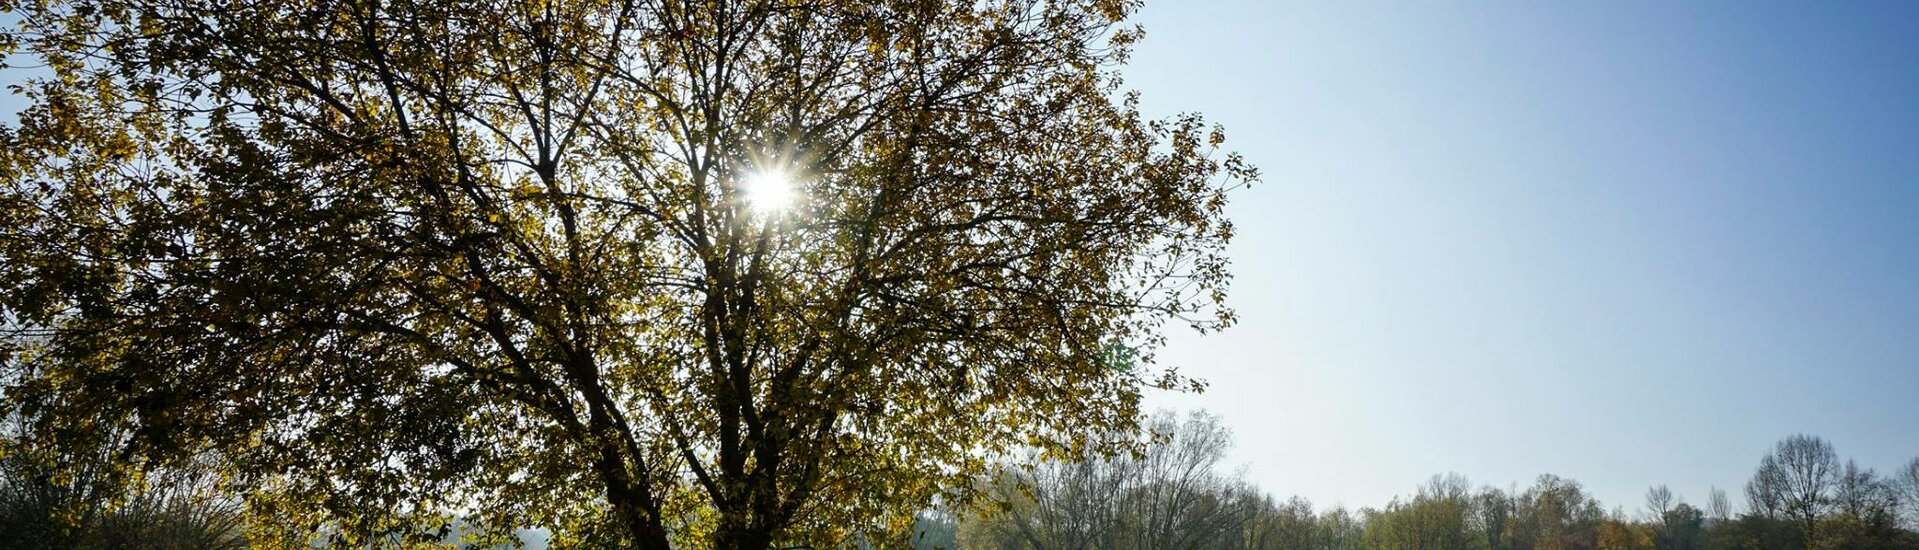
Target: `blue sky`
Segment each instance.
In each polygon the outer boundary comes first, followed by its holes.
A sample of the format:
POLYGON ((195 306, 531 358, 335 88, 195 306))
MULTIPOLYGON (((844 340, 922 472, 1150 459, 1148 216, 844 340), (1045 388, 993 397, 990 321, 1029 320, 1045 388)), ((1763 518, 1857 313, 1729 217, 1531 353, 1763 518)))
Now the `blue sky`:
POLYGON ((1156 406, 1210 409, 1239 436, 1235 462, 1268 491, 1354 506, 1382 504, 1436 473, 1455 471, 1501 487, 1548 472, 1582 481, 1609 506, 1640 507, 1646 486, 1664 482, 1696 504, 1716 484, 1741 501, 1739 488, 1773 442, 1797 431, 1825 436, 1845 455, 1883 470, 1919 453, 1919 32, 1919 3, 1402 2, 1157 1, 1138 14, 1148 33, 1126 73, 1149 115, 1197 110, 1226 125, 1230 145, 1265 170, 1266 182, 1238 196, 1230 211, 1241 232, 1232 249, 1240 326, 1201 339, 1177 334, 1161 358, 1213 383, 1204 395, 1154 395, 1156 406))

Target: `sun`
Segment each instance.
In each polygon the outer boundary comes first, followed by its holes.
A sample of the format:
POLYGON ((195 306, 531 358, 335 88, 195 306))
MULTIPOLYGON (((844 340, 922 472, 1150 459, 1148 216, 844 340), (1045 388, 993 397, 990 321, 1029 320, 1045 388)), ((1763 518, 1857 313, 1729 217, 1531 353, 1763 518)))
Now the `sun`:
POLYGON ((753 211, 762 215, 776 214, 789 208, 796 199, 792 178, 786 173, 776 170, 766 170, 751 174, 744 180, 743 194, 748 204, 753 211))

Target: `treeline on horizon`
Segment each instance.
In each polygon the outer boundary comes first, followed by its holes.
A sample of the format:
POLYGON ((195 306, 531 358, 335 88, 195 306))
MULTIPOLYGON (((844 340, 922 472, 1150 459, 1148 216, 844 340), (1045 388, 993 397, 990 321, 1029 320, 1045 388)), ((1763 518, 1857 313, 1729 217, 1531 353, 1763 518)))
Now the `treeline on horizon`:
POLYGON ((1162 412, 1148 424, 1157 437, 1140 452, 1101 460, 1004 467, 979 487, 994 505, 970 510, 941 510, 922 515, 913 544, 921 549, 1011 550, 1094 549, 1281 550, 1692 550, 1915 549, 1919 541, 1919 456, 1887 475, 1840 458, 1828 441, 1809 434, 1784 438, 1760 460, 1739 502, 1717 487, 1697 505, 1663 485, 1650 487, 1644 504, 1600 503, 1575 480, 1544 473, 1526 488, 1475 487, 1460 474, 1436 475, 1416 490, 1379 507, 1319 508, 1299 496, 1281 500, 1222 468, 1232 436, 1213 416, 1198 412, 1182 418, 1162 412))
MULTIPOLYGON (((1460 474, 1436 475, 1411 493, 1374 508, 1317 508, 1304 498, 1276 498, 1223 466, 1233 438, 1214 416, 1199 411, 1183 416, 1163 412, 1148 418, 1144 442, 1130 453, 1078 461, 1048 461, 1032 456, 1006 461, 968 489, 980 498, 964 509, 933 509, 921 514, 909 540, 856 542, 854 547, 977 550, 1696 550, 1919 549, 1919 456, 1887 475, 1840 458, 1830 443, 1809 434, 1788 436, 1763 456, 1738 500, 1716 487, 1697 505, 1662 485, 1649 488, 1644 503, 1601 503, 1574 480, 1545 473, 1523 488, 1475 487, 1460 474)), ((239 500, 219 487, 212 467, 173 469, 134 480, 116 476, 112 455, 67 455, 61 460, 80 467, 55 476, 52 464, 18 454, 0 457, 0 548, 238 549, 252 546, 239 500)), ((507 548, 513 543, 476 545, 461 541, 457 522, 426 538, 394 538, 379 547, 507 548)), ((545 549, 547 537, 523 531, 519 543, 529 549, 545 549)))

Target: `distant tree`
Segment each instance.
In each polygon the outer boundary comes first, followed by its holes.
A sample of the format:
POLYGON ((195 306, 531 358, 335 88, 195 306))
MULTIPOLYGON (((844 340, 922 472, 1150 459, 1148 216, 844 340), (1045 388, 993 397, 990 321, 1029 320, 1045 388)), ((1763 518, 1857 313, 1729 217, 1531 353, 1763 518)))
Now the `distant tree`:
POLYGON ((1146 549, 1192 548, 1195 541, 1217 538, 1223 533, 1235 531, 1252 516, 1254 503, 1244 499, 1244 482, 1218 470, 1232 444, 1231 434, 1214 416, 1194 412, 1182 422, 1170 415, 1156 416, 1149 430, 1166 441, 1151 446, 1137 462, 1137 475, 1126 496, 1121 501, 1123 511, 1138 527, 1126 536, 1146 549))
POLYGON ((1819 539, 1813 549, 1882 550, 1919 548, 1919 537, 1899 527, 1897 499, 1891 486, 1871 469, 1861 468, 1849 459, 1835 488, 1831 512, 1820 521, 1819 539))
POLYGON ((1692 505, 1681 502, 1662 513, 1655 529, 1655 547, 1661 550, 1705 550, 1707 542, 1705 535, 1705 513, 1692 505))
MULTIPOLYGON (((1836 473, 1814 530, 1818 537, 1809 541, 1803 521, 1782 503, 1766 514, 1765 502, 1787 499, 1788 475, 1780 465, 1799 460, 1776 448, 1765 456, 1747 491, 1758 506, 1735 517, 1726 491, 1713 486, 1706 510, 1691 504, 1664 485, 1648 488, 1644 514, 1630 515, 1624 505, 1607 511, 1575 481, 1544 474, 1523 491, 1486 487, 1472 492, 1466 479, 1456 474, 1435 475, 1406 496, 1396 497, 1384 506, 1350 512, 1338 506, 1315 514, 1312 504, 1298 497, 1281 501, 1245 484, 1187 484, 1211 489, 1165 493, 1194 495, 1200 511, 1224 504, 1245 514, 1235 529, 1200 520, 1162 529, 1136 498, 1165 499, 1130 487, 1174 487, 1182 484, 1141 480, 1178 480, 1181 471, 1214 472, 1211 460, 1193 462, 1177 456, 1222 456, 1209 441, 1225 440, 1225 431, 1189 422, 1173 429, 1164 416, 1154 418, 1155 432, 1177 436, 1156 438, 1145 455, 1107 458, 1106 470, 1120 475, 1057 476, 1087 464, 1051 464, 1030 472, 1015 469, 1000 482, 1030 478, 1023 492, 1013 482, 993 489, 1008 497, 1007 512, 962 522, 960 542, 965 550, 1033 550, 1109 548, 1123 550, 1919 550, 1919 534, 1898 527, 1894 510, 1898 484, 1849 459, 1836 473), (1145 467, 1113 468, 1112 462, 1186 464, 1184 468, 1145 467), (1105 487, 1109 490, 1059 490, 1059 482, 1086 487, 1105 487), (1210 434, 1181 445, 1177 441, 1192 434, 1210 434), (1059 496, 1081 494, 1077 500, 1059 496)), ((1206 517, 1202 514, 1173 513, 1158 517, 1206 517)))
POLYGON ((1363 548, 1365 526, 1363 522, 1363 514, 1355 514, 1342 507, 1336 507, 1321 514, 1318 520, 1319 526, 1320 550, 1359 550, 1363 548))
POLYGON ((0 548, 16 549, 149 550, 238 550, 247 547, 238 500, 220 490, 221 474, 208 456, 162 464, 127 464, 117 450, 127 435, 110 431, 96 434, 98 439, 83 439, 70 432, 56 438, 32 417, 15 414, 4 423, 5 433, 0 435, 0 548))
POLYGON ((1781 501, 1785 513, 1799 524, 1802 535, 1808 546, 1816 546, 1818 539, 1817 534, 1818 520, 1832 505, 1833 490, 1839 481, 1840 467, 1837 456, 1829 442, 1816 436, 1797 434, 1780 441, 1773 452, 1780 473, 1781 501))
POLYGON ((866 532, 910 529, 913 511, 983 472, 987 457, 1032 445, 1063 456, 1111 450, 1103 435, 1133 432, 1142 388, 1191 386, 1151 361, 1165 325, 1225 326, 1227 193, 1257 173, 1217 148, 1224 136, 1194 115, 1149 121, 1121 91, 1118 72, 1139 32, 1125 22, 1138 2, 603 1, 467 2, 8 0, 4 50, 31 53, 48 71, 21 84, 29 105, 0 140, 0 336, 47 339, 9 362, 62 358, 48 375, 7 387, 9 400, 36 403, 69 422, 131 425, 138 459, 217 451, 276 516, 369 543, 439 525, 448 514, 478 513, 475 524, 503 532, 528 523, 648 550, 688 544, 730 549, 834 545, 866 532))
POLYGON ((1745 550, 1801 550, 1805 548, 1798 535, 1798 528, 1794 522, 1789 520, 1770 518, 1754 513, 1746 513, 1735 519, 1715 526, 1710 537, 1715 548, 1733 548, 1745 550))
POLYGON ((1540 476, 1533 486, 1516 499, 1514 547, 1541 550, 1581 550, 1596 548, 1599 524, 1605 519, 1605 513, 1598 503, 1586 493, 1578 482, 1549 474, 1540 476))
POLYGON ((1043 463, 1027 469, 1009 465, 987 481, 986 492, 994 502, 994 507, 967 511, 957 533, 959 542, 975 547, 1010 548, 1087 548, 1113 544, 1123 532, 1122 517, 1115 508, 1131 483, 1132 465, 1120 460, 1087 460, 1043 463))
POLYGON ((1247 522, 1240 539, 1246 549, 1271 549, 1284 548, 1317 549, 1326 546, 1330 537, 1328 533, 1322 532, 1320 521, 1309 501, 1295 496, 1282 503, 1275 503, 1270 497, 1262 498, 1260 510, 1252 520, 1247 522))
POLYGON ((1265 511, 1270 519, 1271 502, 1237 478, 1220 471, 1219 465, 1231 446, 1230 433, 1212 416, 1196 412, 1183 419, 1171 414, 1156 414, 1148 423, 1149 438, 1139 453, 1084 460, 1037 460, 1025 465, 1009 465, 988 481, 985 492, 996 505, 975 510, 961 523, 959 541, 969 547, 1054 549, 1095 548, 1159 550, 1245 547, 1249 536, 1277 544, 1283 533, 1262 532, 1254 525, 1265 511))
POLYGON ((1434 476, 1416 492, 1410 500, 1401 501, 1397 500, 1370 516, 1367 525, 1367 539, 1376 546, 1391 548, 1471 548, 1480 541, 1479 532, 1473 528, 1473 500, 1468 483, 1464 477, 1455 473, 1434 476))
POLYGON ((1596 548, 1600 550, 1653 550, 1657 549, 1654 531, 1646 525, 1634 523, 1624 516, 1608 518, 1601 521, 1597 528, 1596 548))
POLYGON ((957 522, 951 515, 940 510, 921 513, 916 517, 914 527, 909 540, 910 547, 915 550, 958 550, 957 533, 957 522))
POLYGON ((1646 497, 1646 506, 1651 518, 1658 521, 1670 512, 1673 504, 1673 494, 1667 486, 1662 484, 1649 488, 1646 497))
POLYGON ((1859 467, 1855 461, 1848 459, 1839 476, 1832 499, 1834 512, 1856 521, 1868 523, 1895 523, 1898 503, 1894 489, 1872 469, 1859 467))
POLYGON ((1748 513, 1768 519, 1777 519, 1785 508, 1785 475, 1773 454, 1767 454, 1762 460, 1760 465, 1745 485, 1748 513))
POLYGON ((1715 521, 1725 521, 1732 517, 1732 506, 1725 491, 1719 487, 1715 486, 1710 489, 1707 509, 1709 517, 1715 521))
POLYGON ((1514 503, 1511 494, 1494 487, 1485 487, 1474 497, 1475 525, 1485 548, 1492 550, 1506 550, 1512 548, 1511 531, 1514 514, 1514 503))
POLYGON ((1896 470, 1892 483, 1902 503, 1907 527, 1912 530, 1919 531, 1919 457, 1914 457, 1896 470))

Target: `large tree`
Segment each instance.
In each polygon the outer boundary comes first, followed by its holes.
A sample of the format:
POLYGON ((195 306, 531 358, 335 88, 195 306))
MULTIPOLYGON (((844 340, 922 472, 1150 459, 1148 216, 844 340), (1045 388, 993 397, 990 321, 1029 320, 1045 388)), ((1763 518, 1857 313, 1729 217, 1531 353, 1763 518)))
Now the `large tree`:
POLYGON ((1124 23, 1135 1, 657 1, 8 0, 0 3, 21 25, 0 41, 21 61, 46 65, 22 86, 32 104, 0 138, 0 320, 6 327, 7 404, 46 419, 41 438, 114 423, 137 434, 121 453, 129 465, 217 451, 249 494, 254 536, 328 533, 343 541, 425 535, 459 513, 478 526, 549 525, 567 540, 661 549, 678 539, 730 549, 827 543, 910 523, 912 510, 1014 447, 1075 455, 1136 428, 1140 387, 1187 384, 1150 353, 1167 321, 1208 329, 1226 324, 1225 193, 1256 178, 1197 117, 1144 120, 1114 73, 1141 32, 1124 23))

